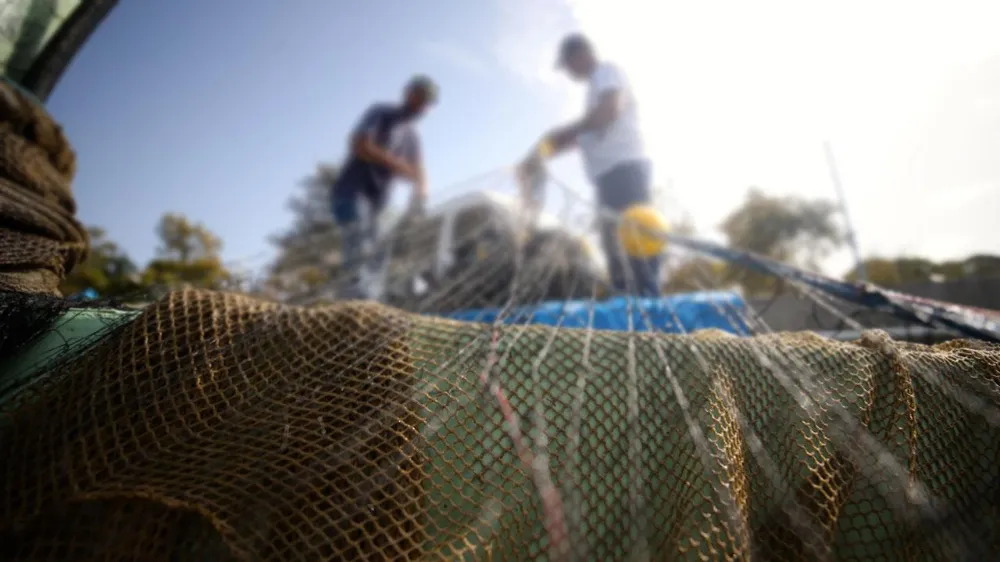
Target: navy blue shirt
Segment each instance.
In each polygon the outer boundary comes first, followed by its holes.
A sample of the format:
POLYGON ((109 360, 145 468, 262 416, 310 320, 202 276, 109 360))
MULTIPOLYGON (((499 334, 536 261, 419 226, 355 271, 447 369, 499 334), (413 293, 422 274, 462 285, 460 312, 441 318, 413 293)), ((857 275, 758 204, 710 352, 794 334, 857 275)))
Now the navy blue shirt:
MULTIPOLYGON (((419 164, 420 156, 420 147, 419 138, 404 107, 383 103, 370 106, 352 132, 350 142, 359 135, 370 135, 378 146, 415 165, 419 164)), ((364 196, 369 199, 375 209, 381 208, 388 198, 389 187, 393 178, 392 170, 384 166, 362 160, 351 154, 341 171, 333 188, 335 194, 343 196, 364 196)))

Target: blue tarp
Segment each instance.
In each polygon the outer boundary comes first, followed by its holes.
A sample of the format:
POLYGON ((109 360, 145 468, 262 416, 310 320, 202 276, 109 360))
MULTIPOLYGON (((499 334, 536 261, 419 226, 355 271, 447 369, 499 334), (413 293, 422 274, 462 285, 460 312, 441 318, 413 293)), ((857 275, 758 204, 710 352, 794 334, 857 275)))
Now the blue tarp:
MULTIPOLYGON (((641 298, 619 297, 602 302, 586 301, 560 301, 502 311, 502 322, 508 324, 535 324, 575 328, 630 331, 653 331, 671 333, 680 333, 709 328, 714 328, 738 335, 749 335, 750 331, 744 321, 747 310, 746 304, 740 296, 731 292, 699 292, 654 298, 641 298)), ((466 321, 494 323, 501 314, 500 309, 461 310, 448 314, 449 318, 466 321)))

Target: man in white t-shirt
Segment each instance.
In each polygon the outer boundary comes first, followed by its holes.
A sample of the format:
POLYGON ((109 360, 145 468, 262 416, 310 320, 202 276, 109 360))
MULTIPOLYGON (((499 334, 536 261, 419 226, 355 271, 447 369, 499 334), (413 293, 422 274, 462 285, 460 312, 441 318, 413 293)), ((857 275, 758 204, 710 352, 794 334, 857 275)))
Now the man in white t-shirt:
MULTIPOLYGON (((619 213, 634 205, 651 203, 651 167, 639 128, 636 102, 627 79, 618 66, 598 59, 590 42, 583 35, 573 34, 562 40, 557 64, 574 79, 588 84, 585 115, 574 123, 555 129, 544 137, 542 144, 550 157, 575 147, 580 148, 587 174, 597 190, 597 200, 603 213, 619 213)), ((625 256, 617 236, 615 220, 602 217, 600 222, 602 243, 608 260, 609 274, 613 290, 620 293, 644 296, 659 295, 660 258, 636 259, 625 256)), ((537 151, 522 165, 526 168, 537 165, 537 151)))

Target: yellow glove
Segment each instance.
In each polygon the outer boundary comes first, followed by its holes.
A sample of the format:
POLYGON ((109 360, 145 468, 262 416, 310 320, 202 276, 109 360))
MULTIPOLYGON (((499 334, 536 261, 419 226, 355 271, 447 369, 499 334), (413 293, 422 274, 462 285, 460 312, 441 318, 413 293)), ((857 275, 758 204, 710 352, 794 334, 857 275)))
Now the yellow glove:
POLYGON ((542 138, 523 161, 517 166, 516 171, 519 178, 520 182, 524 183, 543 171, 543 167, 544 161, 552 155, 553 149, 551 142, 546 138, 542 138))
POLYGON ((543 138, 540 142, 536 150, 539 158, 544 160, 550 157, 553 152, 553 148, 551 142, 547 138, 543 138))

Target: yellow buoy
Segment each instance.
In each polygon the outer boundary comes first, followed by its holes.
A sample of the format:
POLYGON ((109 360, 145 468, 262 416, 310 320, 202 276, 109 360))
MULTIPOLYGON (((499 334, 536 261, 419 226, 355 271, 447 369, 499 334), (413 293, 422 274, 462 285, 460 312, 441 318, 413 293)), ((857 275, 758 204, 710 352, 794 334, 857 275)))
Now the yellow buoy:
POLYGON ((668 224, 662 214, 650 205, 636 205, 629 208, 622 214, 618 229, 619 239, 627 255, 634 258, 648 258, 660 254, 666 246, 666 235, 668 231, 668 224))

